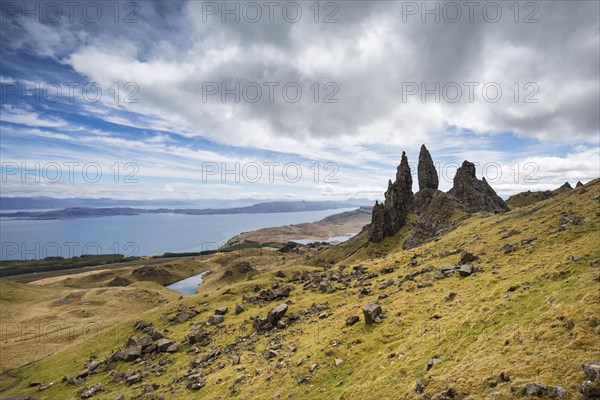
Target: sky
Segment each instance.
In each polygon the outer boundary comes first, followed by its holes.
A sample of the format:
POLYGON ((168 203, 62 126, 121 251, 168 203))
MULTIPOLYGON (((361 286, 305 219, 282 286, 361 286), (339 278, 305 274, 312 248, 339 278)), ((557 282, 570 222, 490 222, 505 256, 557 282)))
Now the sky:
POLYGON ((456 168, 466 159, 477 164, 477 176, 485 177, 502 197, 526 190, 549 190, 565 183, 587 182, 600 176, 600 3, 596 1, 467 2, 355 1, 241 2, 233 1, 27 2, 2 0, 0 32, 0 143, 2 196, 107 197, 122 199, 282 199, 337 200, 349 198, 381 199, 405 150, 415 175, 420 145, 425 143, 439 169, 441 190, 449 190, 456 168))

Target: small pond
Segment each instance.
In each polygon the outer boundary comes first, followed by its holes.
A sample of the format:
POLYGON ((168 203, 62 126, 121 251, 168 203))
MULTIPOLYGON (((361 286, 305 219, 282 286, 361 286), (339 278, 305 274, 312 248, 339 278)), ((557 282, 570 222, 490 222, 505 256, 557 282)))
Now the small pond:
MULTIPOLYGON (((326 240, 322 240, 324 242, 344 242, 350 239, 356 235, 356 233, 352 233, 348 235, 334 236, 330 237, 326 240)), ((297 243, 307 245, 305 244, 311 243, 317 241, 321 242, 321 240, 303 239, 300 239, 296 240, 292 239, 291 241, 293 241, 297 243)))
POLYGON ((176 291, 182 294, 196 294, 198 287, 203 281, 203 277, 208 271, 204 271, 204 272, 182 280, 173 283, 166 286, 165 287, 172 290, 176 291))

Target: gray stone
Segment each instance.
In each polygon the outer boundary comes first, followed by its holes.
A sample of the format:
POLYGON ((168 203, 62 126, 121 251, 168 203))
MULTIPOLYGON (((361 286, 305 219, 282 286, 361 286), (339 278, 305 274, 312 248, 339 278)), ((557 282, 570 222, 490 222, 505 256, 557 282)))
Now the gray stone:
POLYGON ((268 322, 275 326, 280 319, 285 315, 288 309, 288 305, 286 303, 282 303, 270 310, 267 316, 267 318, 268 322))
POLYGON ((224 322, 224 318, 223 315, 213 315, 209 317, 207 321, 210 325, 216 325, 224 322))
POLYGON ((458 270, 459 274, 461 277, 465 277, 469 276, 474 272, 474 268, 470 265, 468 264, 464 265, 461 265, 459 269, 458 270))
POLYGON ((363 307, 363 312, 366 325, 372 324, 376 322, 381 322, 382 310, 381 306, 377 304, 373 303, 369 303, 363 307))
POLYGON ((217 308, 214 313, 216 314, 214 315, 225 315, 227 313, 228 309, 227 307, 219 307, 221 308, 217 308))
POLYGON ((158 352, 166 352, 169 347, 176 343, 172 340, 167 338, 161 338, 163 339, 159 339, 156 343, 158 352))

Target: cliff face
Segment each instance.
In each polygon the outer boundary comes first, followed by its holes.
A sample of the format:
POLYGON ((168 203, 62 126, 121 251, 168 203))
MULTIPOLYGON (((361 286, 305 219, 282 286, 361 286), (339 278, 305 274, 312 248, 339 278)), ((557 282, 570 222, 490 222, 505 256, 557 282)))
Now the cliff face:
POLYGON ((411 172, 405 152, 403 152, 401 162, 397 169, 396 179, 395 182, 388 181, 388 188, 385 194, 385 200, 384 204, 376 204, 373 209, 370 237, 371 241, 380 241, 385 237, 392 236, 400 230, 406 223, 406 218, 414 209, 414 196, 412 190, 412 179, 411 172))
POLYGON ((475 173, 475 165, 465 160, 462 165, 457 171, 456 175, 453 180, 454 186, 448 193, 456 197, 467 207, 470 212, 503 212, 508 210, 508 206, 496 193, 483 177, 482 180, 477 179, 475 173))
POLYGON ((475 165, 465 160, 453 180, 454 186, 447 194, 438 190, 439 182, 438 175, 431 156, 424 144, 420 150, 418 168, 418 177, 419 191, 413 195, 412 190, 412 178, 406 155, 403 151, 401 163, 398 168, 395 183, 389 182, 384 204, 376 204, 373 209, 372 222, 370 228, 370 239, 376 242, 397 233, 402 226, 406 225, 407 217, 410 213, 416 213, 420 216, 403 246, 406 250, 415 247, 456 227, 459 221, 471 213, 482 212, 503 212, 508 210, 506 203, 498 196, 484 178, 480 180, 476 178, 475 165))

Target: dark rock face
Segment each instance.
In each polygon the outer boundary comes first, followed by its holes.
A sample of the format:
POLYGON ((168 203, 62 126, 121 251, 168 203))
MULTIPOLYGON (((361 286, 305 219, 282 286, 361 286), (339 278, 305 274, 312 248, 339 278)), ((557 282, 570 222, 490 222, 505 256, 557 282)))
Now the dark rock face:
POLYGON ((372 215, 372 220, 369 235, 370 233, 370 240, 377 242, 382 240, 385 236, 385 212, 384 205, 377 202, 376 203, 373 208, 372 215))
POLYGON ((465 160, 462 165, 457 171, 454 181, 453 188, 447 193, 454 196, 466 207, 469 212, 503 212, 508 210, 508 206, 494 191, 484 178, 481 180, 477 179, 475 173, 475 165, 465 160))
POLYGON ((414 197, 415 212, 420 215, 428 209, 433 197, 437 191, 433 189, 429 188, 425 188, 416 193, 414 197))
POLYGON ((582 182, 580 181, 579 180, 576 184, 576 188, 579 188, 584 186, 582 182))
POLYGON ((439 184, 438 175, 436 170, 431 156, 425 145, 422 145, 420 150, 418 168, 418 178, 419 190, 430 189, 437 190, 439 184))
POLYGON ((431 200, 427 208, 421 215, 419 219, 416 223, 411 233, 403 245, 403 249, 410 249, 420 245, 434 238, 450 231, 456 228, 461 219, 468 215, 466 207, 461 204, 458 199, 451 195, 440 191, 436 191, 431 200))
POLYGON ((561 189, 572 189, 572 187, 568 181, 566 182, 560 187, 558 188, 561 189))
POLYGON ((376 204, 373 209, 370 237, 372 241, 380 241, 385 237, 392 236, 400 230, 406 223, 406 219, 409 213, 413 212, 414 208, 414 196, 412 190, 412 178, 410 169, 405 152, 403 152, 401 162, 397 169, 396 179, 394 183, 389 181, 387 190, 385 193, 385 201, 383 205, 376 204))

